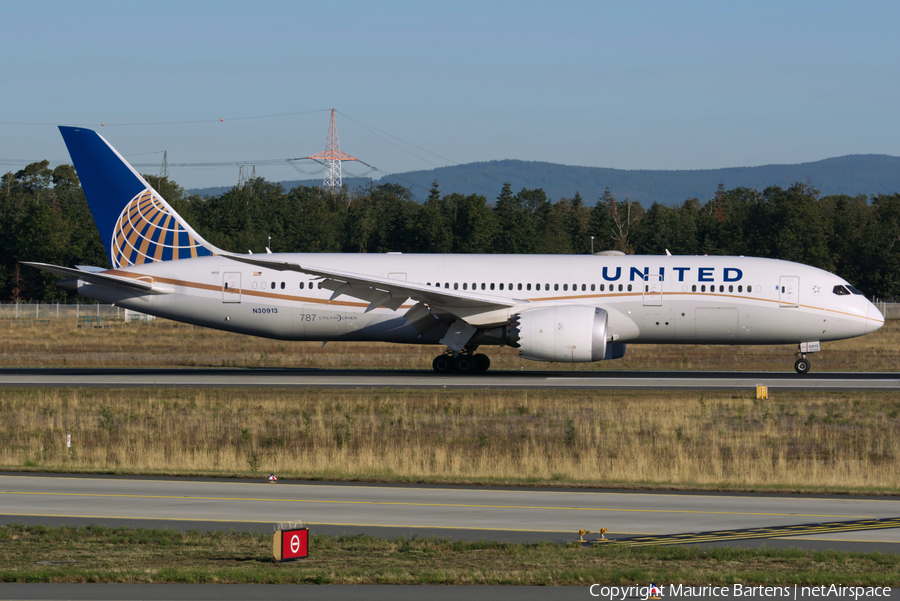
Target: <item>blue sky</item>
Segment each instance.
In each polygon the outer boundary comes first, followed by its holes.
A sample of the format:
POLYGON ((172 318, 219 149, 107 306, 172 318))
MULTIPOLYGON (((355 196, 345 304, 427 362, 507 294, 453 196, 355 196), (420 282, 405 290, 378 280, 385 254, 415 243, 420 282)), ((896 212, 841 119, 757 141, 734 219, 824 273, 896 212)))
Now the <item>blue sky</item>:
MULTIPOLYGON (((324 150, 330 107, 444 159, 394 140, 403 150, 338 114, 341 149, 389 173, 460 163, 507 158, 630 169, 691 169, 802 162, 849 154, 900 154, 900 35, 900 2, 815 2, 352 2, 4 2, 0 52, 5 59, 0 125, 0 158, 66 160, 67 152, 54 124, 94 126, 132 162, 159 162, 164 148, 171 162, 240 161, 304 156, 324 150), (256 119, 237 118, 320 110, 297 115, 256 119), (197 123, 136 125, 201 120, 197 123)), ((172 169, 174 179, 187 188, 235 184, 238 167, 172 169)), ((305 177, 286 167, 259 167, 258 174, 275 181, 305 177)))

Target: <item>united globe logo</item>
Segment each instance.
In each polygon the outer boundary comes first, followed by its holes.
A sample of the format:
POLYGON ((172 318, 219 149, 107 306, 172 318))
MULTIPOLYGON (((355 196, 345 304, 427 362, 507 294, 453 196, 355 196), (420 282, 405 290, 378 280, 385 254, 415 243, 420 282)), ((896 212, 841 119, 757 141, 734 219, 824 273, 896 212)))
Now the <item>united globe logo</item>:
POLYGON ((163 199, 149 187, 137 195, 125 206, 117 221, 113 232, 111 250, 113 266, 117 268, 154 262, 191 258, 212 255, 210 251, 199 243, 163 199))

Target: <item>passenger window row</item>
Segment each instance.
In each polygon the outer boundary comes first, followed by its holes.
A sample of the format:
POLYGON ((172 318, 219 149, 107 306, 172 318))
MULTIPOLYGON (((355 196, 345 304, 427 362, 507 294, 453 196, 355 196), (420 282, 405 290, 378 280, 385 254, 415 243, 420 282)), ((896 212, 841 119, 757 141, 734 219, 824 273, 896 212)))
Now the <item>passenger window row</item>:
MULTIPOLYGON (((531 283, 513 285, 511 283, 507 285, 502 283, 498 285, 482 283, 472 283, 470 288, 469 283, 434 283, 428 282, 427 285, 441 288, 457 290, 498 290, 537 291, 551 291, 551 284, 534 284, 533 288, 531 283)), ((606 292, 607 284, 579 284, 572 284, 571 291, 580 291, 595 291, 606 292)), ((609 284, 608 292, 623 291, 632 292, 633 284, 609 284)), ((737 285, 729 284, 726 292, 734 293, 736 288, 738 293, 744 293, 744 285, 737 285)), ((699 292, 717 292, 716 285, 704 285, 699 285, 699 292)), ((553 291, 569 291, 569 284, 553 284, 553 291)), ((718 285, 718 293, 726 291, 726 285, 718 285)), ((746 285, 746 294, 752 293, 752 285, 746 285)), ((692 285, 691 292, 698 292, 698 285, 692 285)), ((645 285, 645 293, 650 291, 649 285, 645 285)), ((834 294, 840 294, 836 289, 834 294)))
MULTIPOLYGON (((481 290, 538 291, 550 291, 551 284, 547 283, 542 284, 520 283, 516 284, 494 283, 480 283, 480 289, 478 283, 472 283, 470 289, 468 281, 461 284, 461 290, 481 290)), ((607 291, 607 284, 571 284, 571 290, 583 292, 607 291)), ((833 288, 833 293, 837 295, 848 295, 852 294, 863 295, 857 289, 851 286, 838 285, 833 288)), ((633 288, 632 284, 608 284, 608 292, 625 291, 631 292, 633 288)), ((271 282, 270 285, 263 281, 258 283, 261 289, 275 289, 279 286, 278 282, 271 282)), ((569 291, 569 284, 553 284, 553 291, 559 291, 561 286, 563 291, 569 291)), ((322 288, 322 282, 308 282, 309 289, 322 288)), ((451 283, 434 283, 434 287, 451 289, 451 283)), ((735 292, 735 285, 727 285, 727 291, 731 293, 735 292)), ((700 293, 707 292, 707 285, 699 285, 700 293)), ((709 285, 708 292, 712 293, 716 292, 716 285, 709 285)), ((737 285, 737 293, 744 293, 744 285, 737 285)), ((752 294, 752 285, 746 285, 746 294, 752 294)), ((452 289, 460 290, 460 283, 452 283, 452 289)), ((718 292, 726 292, 726 286, 718 285, 718 292)), ((298 286, 301 290, 305 289, 307 283, 301 281, 298 286)), ((694 284, 691 288, 691 292, 698 292, 698 285, 694 284)), ((286 286, 286 282, 280 282, 280 287, 283 291, 286 286)), ((252 288, 257 289, 257 282, 253 281, 252 288)), ((645 285, 644 292, 649 292, 649 286, 645 285)), ((427 286, 432 286, 432 282, 428 282, 427 286)))
MULTIPOLYGON (((471 283, 471 289, 468 281, 461 284, 461 290, 502 290, 535 291, 545 290, 550 292, 551 284, 547 283, 526 284, 520 283, 516 285, 512 283, 507 284, 503 283, 481 283, 479 288, 479 283, 471 283)), ((570 287, 569 284, 553 284, 553 291, 569 291, 570 287)), ((579 291, 579 284, 571 284, 571 291, 579 291)), ((588 284, 580 284, 580 291, 588 291, 588 284)), ((452 289, 456 290, 460 289, 460 283, 452 283, 452 289)), ((444 282, 442 288, 451 289, 451 283, 444 282)), ((594 283, 589 286, 590 291, 596 291, 597 287, 594 283)), ((441 283, 432 284, 438 288, 442 287, 441 283)), ((602 283, 600 287, 601 292, 605 287, 602 283)), ((432 286, 431 281, 426 284, 432 286)), ((610 284, 610 291, 614 287, 610 284)), ((631 290, 631 284, 627 289, 631 290)))
MULTIPOLYGON (((286 289, 286 282, 274 282, 269 283, 265 281, 253 281, 252 288, 255 289, 258 287, 264 290, 267 289, 276 289, 280 287, 281 290, 286 289)), ((318 286, 313 282, 308 282, 308 287, 311 291, 316 287, 320 289, 322 288, 322 283, 318 281, 318 286)), ((301 281, 298 288, 302 290, 306 288, 306 282, 301 281)))
MULTIPOLYGON (((744 293, 744 285, 737 285, 737 293, 744 293)), ((728 285, 727 291, 732 294, 735 290, 735 285, 728 285)), ((712 293, 716 292, 716 285, 709 285, 709 292, 712 293)), ((752 291, 752 285, 746 285, 746 293, 749 295, 752 291)), ((718 285, 718 292, 725 292, 726 287, 723 285, 718 285)), ((700 285, 700 292, 707 292, 707 285, 700 285)), ((698 292, 698 285, 692 285, 691 292, 698 292)))
MULTIPOLYGON (((516 284, 494 283, 472 283, 471 285, 467 282, 461 283, 434 283, 428 282, 427 285, 439 288, 458 290, 476 290, 541 291, 551 291, 551 284, 547 283, 520 283, 516 284)), ((553 291, 564 291, 583 292, 606 291, 606 284, 571 284, 558 284, 552 284, 553 291)), ((618 291, 633 291, 633 285, 618 284, 618 291)), ((615 291, 617 285, 609 284, 608 291, 615 291)))

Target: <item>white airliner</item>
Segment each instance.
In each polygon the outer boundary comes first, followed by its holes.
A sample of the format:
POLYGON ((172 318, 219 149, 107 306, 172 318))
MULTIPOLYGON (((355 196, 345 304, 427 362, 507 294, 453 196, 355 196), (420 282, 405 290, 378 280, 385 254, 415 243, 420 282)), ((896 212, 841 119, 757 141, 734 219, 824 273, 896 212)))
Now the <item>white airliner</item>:
POLYGON ((820 350, 820 342, 861 336, 882 327, 884 319, 878 309, 844 279, 820 269, 786 261, 751 257, 582 255, 298 254, 292 253, 236 254, 214 247, 197 234, 103 137, 85 128, 60 127, 113 268, 85 267, 70 268, 39 263, 25 263, 69 278, 59 284, 90 298, 164 318, 222 330, 283 340, 376 341, 446 346, 445 352, 434 359, 433 368, 440 373, 486 371, 491 361, 475 349, 487 345, 516 347, 523 358, 551 362, 590 362, 623 357, 627 343, 755 345, 798 344, 796 371, 806 373, 810 366, 807 354, 820 350))

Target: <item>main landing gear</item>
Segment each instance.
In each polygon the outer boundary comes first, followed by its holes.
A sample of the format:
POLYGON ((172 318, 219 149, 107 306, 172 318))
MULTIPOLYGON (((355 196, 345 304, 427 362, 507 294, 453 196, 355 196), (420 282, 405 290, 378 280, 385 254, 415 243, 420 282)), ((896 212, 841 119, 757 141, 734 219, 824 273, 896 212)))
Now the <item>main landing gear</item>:
POLYGON ((443 354, 436 357, 433 361, 433 368, 435 372, 444 374, 453 373, 460 373, 467 374, 477 372, 483 372, 488 370, 490 366, 490 360, 488 356, 480 353, 476 354, 469 350, 465 349, 455 357, 449 350, 443 354))

